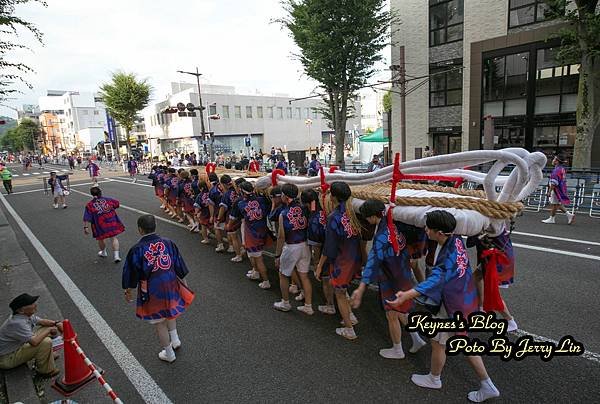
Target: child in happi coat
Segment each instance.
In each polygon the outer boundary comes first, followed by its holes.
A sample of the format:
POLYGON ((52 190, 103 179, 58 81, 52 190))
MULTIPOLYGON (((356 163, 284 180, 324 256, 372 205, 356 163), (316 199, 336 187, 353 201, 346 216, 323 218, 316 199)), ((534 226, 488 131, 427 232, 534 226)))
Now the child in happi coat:
MULTIPOLYGON (((480 299, 482 302, 484 297, 483 292, 484 272, 486 263, 489 258, 485 256, 485 251, 491 248, 497 249, 503 255, 502 259, 496 259, 496 268, 498 279, 498 286, 503 289, 507 288, 514 283, 515 259, 513 248, 509 233, 504 225, 502 231, 496 236, 487 235, 479 236, 472 236, 467 239, 467 247, 476 247, 478 264, 477 269, 474 274, 480 299)), ((518 329, 518 325, 509 310, 504 299, 501 299, 505 309, 498 311, 507 321, 507 331, 511 332, 518 329)))
POLYGON ((242 219, 231 213, 237 208, 237 204, 241 196, 241 191, 239 187, 242 183, 246 181, 245 179, 240 177, 233 181, 233 192, 230 193, 229 197, 226 197, 227 192, 224 194, 222 202, 227 205, 225 229, 228 238, 230 242, 230 248, 229 253, 232 248, 236 255, 230 260, 233 262, 242 262, 242 244, 239 236, 242 219))
POLYGON ((86 169, 92 179, 92 181, 93 185, 97 185, 97 179, 99 175, 100 169, 100 168, 94 160, 90 159, 88 159, 88 163, 86 167, 86 169))
MULTIPOLYGON (((311 189, 301 192, 301 201, 309 213, 307 234, 308 238, 307 243, 312 249, 312 259, 316 266, 320 260, 323 245, 325 241, 326 228, 327 224, 327 216, 325 211, 320 205, 318 193, 311 189)), ((336 313, 334 301, 334 291, 330 281, 330 275, 328 271, 329 267, 324 266, 319 278, 316 278, 322 282, 323 291, 326 301, 326 305, 318 305, 319 312, 332 315, 336 313)))
POLYGON ((176 170, 174 168, 170 168, 167 170, 167 174, 164 180, 164 184, 163 186, 165 199, 167 203, 166 206, 168 213, 171 218, 177 217, 177 189, 178 179, 176 170))
POLYGON ((315 272, 315 277, 319 278, 325 265, 327 265, 339 310, 345 327, 335 329, 337 334, 352 341, 357 338, 353 326, 349 301, 347 294, 347 289, 355 275, 360 272, 363 259, 361 245, 361 228, 352 206, 351 190, 346 182, 333 182, 330 189, 332 202, 335 207, 327 220, 327 225, 325 241, 321 258, 315 272))
POLYGON ((558 209, 567 215, 567 222, 569 225, 573 223, 575 216, 574 214, 567 211, 563 205, 567 205, 571 203, 567 193, 566 170, 563 166, 564 162, 564 158, 557 156, 555 156, 552 161, 554 168, 550 177, 550 182, 548 190, 548 196, 550 204, 551 204, 550 217, 542 221, 543 223, 550 224, 555 224, 555 215, 558 209))
POLYGON ((102 196, 102 191, 98 186, 90 188, 90 193, 93 199, 87 203, 84 212, 83 220, 84 224, 84 234, 88 235, 91 226, 92 236, 97 240, 99 248, 98 256, 107 258, 106 241, 110 240, 112 245, 114 256, 114 262, 117 263, 121 261, 119 250, 119 243, 117 235, 123 232, 125 228, 117 215, 116 210, 119 206, 118 200, 102 196))
POLYGON ((193 292, 189 290, 183 279, 189 271, 176 245, 171 240, 161 237, 155 233, 156 223, 154 216, 150 215, 143 215, 137 220, 138 230, 142 237, 138 243, 129 250, 123 269, 122 282, 122 287, 125 291, 125 298, 127 302, 133 302, 132 289, 137 289, 136 310, 137 317, 155 326, 162 349, 158 355, 159 359, 168 362, 173 362, 176 358, 175 351, 182 345, 176 329, 176 320, 189 306, 194 298, 193 292))
POLYGON ((180 180, 178 186, 178 200, 182 210, 183 214, 187 219, 189 224, 187 225, 191 232, 197 231, 197 226, 194 217, 194 201, 195 197, 193 188, 192 184, 192 180, 189 172, 184 170, 180 174, 180 180))
POLYGON ((310 266, 310 250, 307 243, 307 236, 308 220, 307 213, 297 199, 299 191, 297 186, 293 184, 285 184, 281 187, 282 193, 282 201, 284 206, 279 217, 279 230, 277 242, 275 265, 279 270, 280 287, 282 296, 282 300, 274 303, 274 309, 288 312, 291 308, 289 301, 289 280, 293 272, 297 271, 303 290, 305 304, 296 308, 300 311, 309 315, 315 314, 312 307, 312 286, 308 274, 310 266))
POLYGON ((252 268, 246 275, 247 278, 254 280, 262 279, 258 286, 263 289, 269 289, 271 286, 267 275, 267 271, 262 254, 264 249, 272 244, 273 240, 272 235, 267 225, 267 219, 269 212, 269 206, 267 200, 261 196, 257 196, 254 192, 254 186, 249 182, 244 182, 239 186, 243 197, 237 202, 237 207, 232 213, 234 218, 243 219, 244 245, 247 254, 252 264, 252 268))
POLYGON ((131 179, 133 183, 137 182, 137 178, 134 176, 139 172, 138 168, 138 164, 137 161, 132 157, 134 156, 130 156, 127 163, 127 169, 131 179))
POLYGON ((161 203, 160 208, 166 211, 167 207, 167 202, 165 196, 165 190, 164 186, 167 178, 167 166, 159 166, 154 175, 152 179, 152 184, 155 189, 155 194, 161 203))
MULTIPOLYGON (((393 307, 385 302, 389 299, 393 299, 396 292, 409 290, 414 287, 413 276, 413 268, 416 264, 416 260, 424 254, 426 236, 423 230, 401 222, 394 222, 391 234, 385 215, 385 206, 381 201, 373 200, 366 200, 360 208, 360 215, 373 225, 378 225, 371 250, 368 255, 367 262, 362 272, 362 278, 359 287, 352 295, 352 308, 359 307, 364 293, 368 284, 377 282, 382 306, 385 310, 388 327, 393 347, 379 350, 380 356, 391 359, 403 359, 405 355, 402 347, 401 338, 402 325, 406 325, 408 321, 407 314, 414 309, 414 303, 410 300, 397 307, 393 307), (392 244, 392 237, 396 238, 398 251, 396 252, 392 244)), ((415 353, 426 344, 420 337, 417 332, 411 332, 412 344, 410 352, 415 353)))
POLYGON ((221 252, 225 251, 223 243, 223 232, 224 226, 219 225, 218 217, 220 210, 220 205, 223 194, 220 186, 219 179, 215 173, 209 173, 209 180, 211 184, 209 191, 209 207, 211 216, 210 223, 214 226, 215 236, 217 243, 216 252, 221 252))
MULTIPOLYGON (((456 225, 456 220, 450 213, 442 210, 427 212, 425 230, 429 239, 436 240, 438 244, 436 251, 435 265, 432 269, 431 274, 427 279, 408 291, 400 291, 396 293, 396 299, 387 303, 393 307, 399 307, 409 300, 422 296, 441 306, 438 317, 443 318, 453 317, 458 311, 466 318, 473 312, 477 311, 479 301, 465 246, 460 235, 453 235, 456 225)), ((411 379, 416 385, 427 388, 438 389, 442 388, 441 375, 446 359, 445 347, 447 340, 454 334, 447 332, 441 332, 431 339, 432 350, 431 369, 429 373, 425 375, 413 374, 411 379)), ((490 398, 498 397, 500 393, 489 377, 481 357, 468 355, 467 360, 476 373, 480 381, 480 390, 469 392, 468 399, 474 402, 482 402, 490 398)))
POLYGON ((209 189, 207 183, 204 181, 199 181, 198 185, 199 189, 199 193, 197 194, 194 202, 194 206, 197 220, 201 227, 201 235, 202 237, 201 244, 209 244, 210 240, 208 236, 208 232, 212 226, 210 218, 211 216, 209 206, 209 189))

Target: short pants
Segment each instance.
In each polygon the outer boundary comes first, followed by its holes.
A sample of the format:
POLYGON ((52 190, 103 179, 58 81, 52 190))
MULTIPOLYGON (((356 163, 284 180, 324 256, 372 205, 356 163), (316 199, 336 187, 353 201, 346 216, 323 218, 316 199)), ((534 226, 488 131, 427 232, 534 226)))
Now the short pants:
POLYGON ((309 273, 310 259, 311 259, 310 250, 306 242, 303 242, 295 244, 284 244, 280 258, 280 266, 279 271, 285 276, 291 276, 295 267, 299 273, 309 273))

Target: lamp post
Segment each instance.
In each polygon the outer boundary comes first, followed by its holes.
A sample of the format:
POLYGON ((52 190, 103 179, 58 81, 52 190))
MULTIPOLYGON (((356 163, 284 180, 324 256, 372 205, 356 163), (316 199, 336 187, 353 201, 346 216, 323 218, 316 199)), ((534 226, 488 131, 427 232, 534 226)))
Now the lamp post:
POLYGON ((201 72, 200 74, 197 66, 196 68, 196 72, 190 72, 179 70, 177 71, 178 73, 191 75, 196 77, 198 89, 199 103, 200 116, 201 128, 201 133, 203 137, 206 133, 205 128, 204 117, 203 112, 204 108, 202 104, 202 100, 200 86, 200 80, 201 72))

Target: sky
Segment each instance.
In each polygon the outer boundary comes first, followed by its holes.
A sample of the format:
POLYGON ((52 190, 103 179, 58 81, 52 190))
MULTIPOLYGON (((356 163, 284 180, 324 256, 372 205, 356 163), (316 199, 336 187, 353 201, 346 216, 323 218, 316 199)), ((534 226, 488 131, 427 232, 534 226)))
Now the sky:
MULTIPOLYGON (((170 91, 170 83, 174 81, 191 81, 194 77, 177 74, 177 70, 195 71, 196 65, 203 74, 202 83, 233 85, 239 92, 247 94, 259 92, 264 95, 283 93, 298 97, 309 95, 317 85, 303 74, 301 64, 292 55, 299 52, 286 30, 273 20, 283 16, 280 0, 200 0, 174 2, 153 0, 47 0, 48 8, 36 2, 18 6, 16 15, 35 24, 44 34, 44 45, 39 44, 28 31, 20 31, 19 41, 32 49, 9 54, 8 59, 21 61, 35 69, 35 73, 24 76, 35 88, 19 87, 25 93, 6 103, 17 108, 24 104, 37 104, 37 99, 49 90, 97 91, 101 84, 109 81, 111 72, 122 70, 147 79, 153 88, 152 100, 163 100, 170 91)), ((384 53, 386 60, 376 67, 381 71, 375 79, 385 80, 390 74, 384 70, 389 63, 389 48, 384 53)), ((16 112, 0 106, 0 115, 16 116, 16 112)))

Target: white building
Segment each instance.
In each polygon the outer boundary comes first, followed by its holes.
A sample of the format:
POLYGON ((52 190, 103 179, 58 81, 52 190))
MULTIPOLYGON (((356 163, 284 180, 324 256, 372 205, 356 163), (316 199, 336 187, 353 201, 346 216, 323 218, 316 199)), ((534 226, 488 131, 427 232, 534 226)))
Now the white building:
POLYGON ((33 121, 38 122, 39 110, 40 112, 38 105, 27 104, 23 104, 21 109, 17 110, 17 123, 20 124, 23 119, 28 119, 33 121))
POLYGON ((361 117, 362 133, 369 132, 373 132, 382 127, 383 123, 383 114, 384 110, 383 105, 383 97, 387 91, 379 90, 373 90, 369 88, 362 91, 361 94, 361 117))
POLYGON ((89 92, 61 91, 48 90, 47 95, 39 98, 40 112, 45 113, 51 113, 55 114, 60 124, 61 140, 64 149, 71 151, 75 149, 82 151, 91 152, 99 142, 105 140, 104 133, 107 129, 107 116, 105 106, 98 94, 89 92))
MULTIPOLYGON (((304 151, 317 146, 322 143, 330 143, 333 138, 333 132, 317 108, 323 107, 320 99, 310 99, 290 102, 291 98, 286 96, 243 95, 236 93, 234 87, 227 86, 201 85, 202 97, 207 132, 214 132, 216 152, 224 152, 246 150, 243 139, 250 134, 254 150, 267 153, 272 146, 289 151, 304 151), (207 115, 220 115, 218 120, 207 119, 207 115)), ((154 155, 175 150, 179 152, 194 152, 200 155, 202 150, 200 115, 198 111, 196 117, 181 117, 176 114, 162 114, 166 108, 175 106, 179 103, 199 105, 197 85, 185 83, 171 83, 173 94, 164 101, 156 103, 146 108, 143 112, 150 151, 154 155)), ((348 120, 346 129, 350 134, 345 142, 350 144, 356 127, 360 129, 360 102, 356 102, 356 118, 348 120)))
MULTIPOLYGON (((415 88, 406 98, 406 156, 408 160, 420 157, 425 145, 433 146, 436 155, 483 148, 484 122, 494 148, 519 147, 542 151, 549 155, 559 152, 569 157, 572 153, 576 134, 576 104, 578 85, 578 65, 561 65, 556 55, 561 40, 552 37, 561 27, 561 20, 548 20, 544 11, 548 5, 542 0, 392 0, 391 7, 399 16, 402 23, 392 28, 392 65, 400 65, 400 47, 404 46, 407 77, 412 78, 408 85, 409 90, 415 88)), ((393 151, 400 151, 400 96, 393 92, 393 151)), ((600 139, 594 139, 592 167, 600 162, 600 139)))

